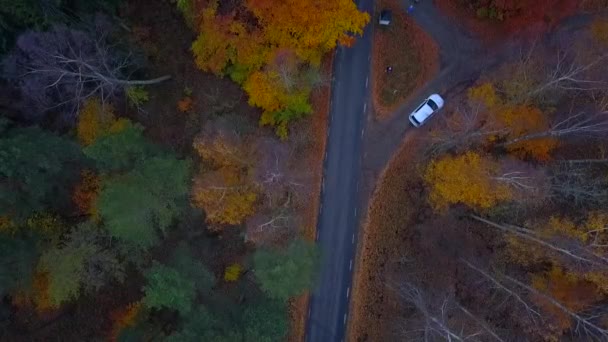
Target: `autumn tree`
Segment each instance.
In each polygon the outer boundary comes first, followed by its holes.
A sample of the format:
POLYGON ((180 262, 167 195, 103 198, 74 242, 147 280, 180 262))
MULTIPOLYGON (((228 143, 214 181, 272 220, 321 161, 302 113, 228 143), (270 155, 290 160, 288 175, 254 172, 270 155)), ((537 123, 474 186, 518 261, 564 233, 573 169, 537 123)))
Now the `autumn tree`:
POLYGON ((97 139, 110 133, 117 132, 123 129, 128 125, 126 119, 117 119, 114 114, 114 110, 111 104, 107 103, 105 104, 100 102, 99 99, 94 98, 90 98, 85 100, 78 116, 77 135, 79 141, 81 145, 86 146, 90 145, 97 140, 97 139))
MULTIPOLYGON (((547 117, 537 108, 530 106, 518 106, 512 107, 506 106, 497 115, 498 121, 508 129, 509 133, 506 138, 510 140, 514 139, 534 133, 540 132, 549 128, 549 123, 547 117)), ((528 156, 541 161, 546 161, 550 159, 550 153, 557 145, 557 141, 552 137, 548 136, 544 137, 541 136, 536 139, 522 140, 506 145, 507 151, 521 158, 528 156)))
POLYGON ((96 207, 100 216, 111 235, 124 241, 143 248, 151 247, 158 242, 158 232, 164 232, 180 214, 187 203, 187 196, 190 180, 190 162, 169 156, 161 157, 153 157, 138 165, 130 172, 110 178, 104 182, 96 203, 96 207))
POLYGON ((258 280, 262 289, 272 298, 284 300, 299 294, 312 286, 314 280, 319 258, 317 247, 312 243, 299 239, 293 241, 285 250, 267 249, 258 249, 254 255, 253 259, 256 277, 258 280))
MULTIPOLYGON (((561 303, 570 310, 574 312, 581 312, 586 310, 596 304, 601 295, 597 285, 566 270, 554 264, 549 271, 533 274, 531 278, 531 285, 536 289, 551 296, 553 298, 561 303)), ((532 295, 532 300, 538 304, 541 309, 549 315, 554 317, 552 321, 556 322, 554 328, 560 332, 566 331, 572 327, 572 318, 567 314, 541 296, 536 296, 532 295)))
POLYGON ((81 179, 79 183, 77 183, 72 194, 72 200, 81 214, 95 216, 96 214, 96 209, 94 205, 100 190, 101 182, 99 176, 90 170, 83 170, 81 173, 81 179))
POLYGON ((425 182, 430 186, 429 200, 435 209, 441 210, 452 204, 462 203, 475 208, 486 209, 492 207, 498 202, 510 199, 513 195, 509 186, 495 179, 499 172, 499 164, 474 152, 469 152, 459 156, 445 156, 439 159, 431 161, 426 168, 424 175, 425 182))
POLYGON ((204 133, 195 140, 194 147, 209 167, 202 170, 199 176, 195 179, 193 189, 193 201, 196 206, 205 210, 207 221, 214 224, 238 224, 254 212, 254 206, 258 198, 257 189, 251 178, 251 161, 247 145, 239 137, 232 133, 221 131, 213 135, 204 133))
POLYGON ((78 179, 79 169, 84 161, 83 155, 76 144, 64 138, 42 130, 36 127, 18 128, 7 125, 3 130, 0 126, 0 215, 6 215, 20 221, 35 211, 43 211, 47 208, 58 209, 64 209, 69 201, 72 184, 78 179))
MULTIPOLYGON (((485 129, 480 131, 486 134, 475 134, 478 139, 485 138, 492 144, 501 140, 508 141, 503 146, 512 154, 522 159, 530 158, 542 161, 547 161, 551 158, 550 153, 557 147, 558 143, 554 136, 546 135, 533 136, 550 129, 549 117, 538 108, 530 104, 513 102, 498 95, 493 83, 486 82, 468 90, 469 103, 477 111, 486 111, 482 121, 485 129), (530 139, 522 139, 522 137, 530 137, 530 139)), ((502 94, 508 94, 507 90, 502 94)))
POLYGON ((218 1, 212 1, 202 11, 198 37, 192 47, 197 65, 200 69, 222 75, 228 74, 234 80, 242 84, 245 90, 250 96, 249 103, 264 110, 261 123, 275 126, 279 136, 285 137, 287 133, 287 123, 312 112, 308 100, 313 84, 306 76, 309 71, 317 72, 323 54, 332 50, 337 44, 350 45, 353 41, 353 36, 362 34, 363 28, 369 20, 369 15, 358 11, 355 4, 349 0, 341 0, 329 2, 319 0, 291 1, 279 3, 263 0, 246 0, 242 7, 231 13, 218 14, 218 1), (258 25, 253 25, 245 18, 252 18, 258 25), (239 11, 247 15, 238 15, 239 11))

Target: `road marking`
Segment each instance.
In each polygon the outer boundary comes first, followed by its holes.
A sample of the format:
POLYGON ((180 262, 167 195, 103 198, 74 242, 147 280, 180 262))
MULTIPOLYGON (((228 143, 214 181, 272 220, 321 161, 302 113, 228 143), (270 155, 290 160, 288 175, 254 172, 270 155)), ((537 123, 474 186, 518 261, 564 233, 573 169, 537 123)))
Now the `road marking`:
POLYGON ((311 312, 311 308, 309 306, 308 311, 308 318, 310 319, 311 312))
POLYGON ((355 236, 355 234, 353 233, 351 241, 352 244, 354 244, 355 236))
POLYGON ((354 212, 356 218, 357 215, 357 209, 355 206, 355 211, 354 212))
POLYGON ((361 137, 363 137, 364 133, 364 128, 362 128, 361 133, 361 137))
POLYGON ((364 113, 366 110, 367 103, 364 103, 363 110, 364 113))
POLYGON ((349 270, 352 270, 352 258, 349 263, 349 270))
MULTIPOLYGON (((347 290, 346 297, 349 298, 350 291, 350 287, 348 287, 347 290)), ((309 311, 309 317, 310 315, 310 309, 309 311)))
POLYGON ((368 77, 366 78, 365 87, 368 88, 368 84, 369 78, 368 77))
POLYGON ((346 323, 347 315, 345 312, 343 319, 343 323, 345 326, 346 323))

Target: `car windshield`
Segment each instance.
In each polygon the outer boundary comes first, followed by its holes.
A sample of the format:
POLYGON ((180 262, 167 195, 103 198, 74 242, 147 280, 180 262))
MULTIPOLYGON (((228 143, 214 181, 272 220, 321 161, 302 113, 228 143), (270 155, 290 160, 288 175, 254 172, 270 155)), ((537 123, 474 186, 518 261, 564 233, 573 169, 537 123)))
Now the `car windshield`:
POLYGON ((434 111, 438 110, 438 107, 436 103, 430 99, 429 99, 427 103, 432 109, 434 111))

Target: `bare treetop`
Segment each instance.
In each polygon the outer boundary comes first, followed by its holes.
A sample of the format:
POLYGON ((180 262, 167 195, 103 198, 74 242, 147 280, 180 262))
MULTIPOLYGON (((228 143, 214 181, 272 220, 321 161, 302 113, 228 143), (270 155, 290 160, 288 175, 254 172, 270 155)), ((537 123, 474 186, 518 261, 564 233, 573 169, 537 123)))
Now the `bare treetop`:
POLYGON ((48 112, 60 112, 68 122, 74 118, 82 102, 88 98, 95 96, 105 102, 122 93, 129 86, 146 85, 158 83, 171 78, 167 76, 145 80, 135 80, 130 77, 138 70, 132 53, 121 51, 110 41, 108 32, 103 25, 95 25, 95 29, 92 33, 71 29, 62 25, 56 25, 47 32, 28 31, 18 38, 15 50, 4 60, 4 72, 20 90, 24 105, 31 111, 30 115, 35 119, 40 118, 48 112))

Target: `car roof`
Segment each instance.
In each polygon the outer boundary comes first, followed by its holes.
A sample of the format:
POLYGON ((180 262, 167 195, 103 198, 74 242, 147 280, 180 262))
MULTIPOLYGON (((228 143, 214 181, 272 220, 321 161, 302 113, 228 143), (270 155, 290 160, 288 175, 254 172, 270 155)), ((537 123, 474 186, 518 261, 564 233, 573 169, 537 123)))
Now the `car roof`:
POLYGON ((425 121, 433 112, 432 108, 427 104, 425 103, 418 111, 414 113, 414 117, 417 121, 421 123, 425 121))

